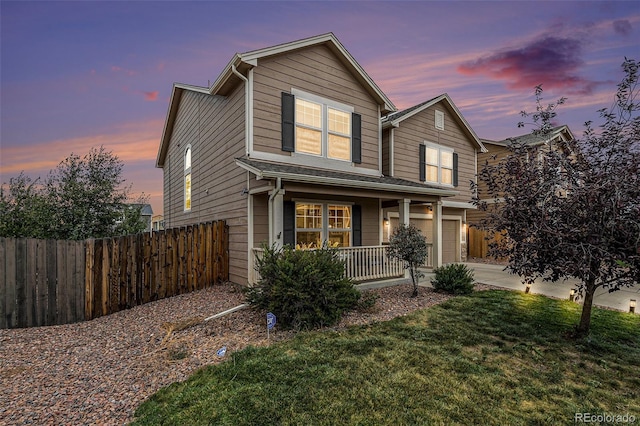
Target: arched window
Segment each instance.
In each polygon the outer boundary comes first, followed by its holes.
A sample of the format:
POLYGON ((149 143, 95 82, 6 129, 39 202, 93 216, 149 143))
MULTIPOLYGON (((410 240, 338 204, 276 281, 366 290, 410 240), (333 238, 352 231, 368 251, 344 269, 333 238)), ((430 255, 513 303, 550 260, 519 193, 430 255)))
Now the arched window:
POLYGON ((191 147, 192 146, 188 145, 185 150, 184 155, 184 211, 191 211, 191 177, 192 179, 191 170, 191 147))

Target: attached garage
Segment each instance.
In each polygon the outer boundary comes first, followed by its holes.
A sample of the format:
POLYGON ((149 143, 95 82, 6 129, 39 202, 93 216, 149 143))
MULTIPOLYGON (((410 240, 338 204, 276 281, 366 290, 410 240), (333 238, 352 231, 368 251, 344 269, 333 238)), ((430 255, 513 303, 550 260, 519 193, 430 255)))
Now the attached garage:
POLYGON ((455 220, 442 220, 442 242, 443 246, 442 251, 442 263, 445 264, 458 262, 460 258, 459 253, 459 244, 460 238, 459 231, 460 233, 459 221, 455 220))
MULTIPOLYGON (((460 262, 460 221, 443 219, 442 224, 442 264, 460 262)), ((411 218, 410 223, 418 228, 426 237, 428 242, 432 242, 432 219, 411 218)), ((392 217, 390 221, 390 233, 398 226, 398 219, 392 217)))

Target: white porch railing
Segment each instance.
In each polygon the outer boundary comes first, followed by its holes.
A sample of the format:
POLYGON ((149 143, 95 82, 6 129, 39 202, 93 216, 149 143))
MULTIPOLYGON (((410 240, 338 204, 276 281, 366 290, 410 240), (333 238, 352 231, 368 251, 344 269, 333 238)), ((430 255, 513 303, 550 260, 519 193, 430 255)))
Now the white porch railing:
MULTIPOLYGON (((385 246, 370 246, 366 247, 351 247, 337 248, 340 258, 345 261, 345 275, 357 282, 369 280, 374 280, 398 277, 402 277, 405 271, 402 262, 395 259, 389 259, 386 255, 385 246)), ((251 284, 256 283, 259 279, 259 273, 253 267, 249 272, 249 279, 251 284)), ((253 248, 251 252, 252 259, 250 264, 255 266, 255 260, 262 252, 263 248, 253 248)), ((427 267, 432 267, 432 245, 428 243, 428 254, 427 261, 424 266, 427 267)))

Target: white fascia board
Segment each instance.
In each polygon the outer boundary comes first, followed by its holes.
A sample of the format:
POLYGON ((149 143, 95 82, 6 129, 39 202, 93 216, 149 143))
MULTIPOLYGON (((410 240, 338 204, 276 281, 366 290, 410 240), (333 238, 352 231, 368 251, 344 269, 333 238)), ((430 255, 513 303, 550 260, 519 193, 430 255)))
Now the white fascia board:
POLYGON ((255 66, 260 58, 276 55, 311 46, 329 42, 335 47, 351 66, 372 89, 378 96, 382 102, 383 108, 387 111, 396 111, 397 109, 393 103, 382 91, 366 72, 338 40, 333 33, 327 33, 316 36, 261 49, 244 53, 236 56, 243 62, 255 66))
POLYGON ((329 41, 335 41, 335 36, 331 33, 327 33, 300 40, 293 41, 277 45, 251 51, 238 55, 245 62, 257 60, 264 57, 276 55, 288 52, 292 50, 298 49, 318 44, 329 41))
POLYGON ((210 93, 209 89, 205 87, 197 86, 181 83, 175 83, 174 86, 174 90, 177 88, 191 91, 204 94, 210 94, 210 93))
POLYGON ((443 207, 455 208, 468 209, 477 209, 477 207, 472 204, 473 203, 467 202, 459 202, 455 201, 443 200, 442 203, 443 207))
POLYGON ((264 178, 264 177, 261 170, 252 166, 249 165, 236 159, 237 160, 234 160, 236 165, 250 172, 255 175, 257 180, 260 180, 264 178))

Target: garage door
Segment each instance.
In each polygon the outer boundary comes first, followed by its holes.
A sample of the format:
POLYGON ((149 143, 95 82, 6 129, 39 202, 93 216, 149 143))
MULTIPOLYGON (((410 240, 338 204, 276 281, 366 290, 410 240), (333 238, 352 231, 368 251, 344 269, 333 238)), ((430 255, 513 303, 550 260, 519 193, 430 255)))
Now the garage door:
POLYGON ((459 222, 451 220, 442 220, 442 245, 443 243, 442 260, 443 264, 452 263, 456 262, 459 257, 457 251, 459 236, 459 222))

